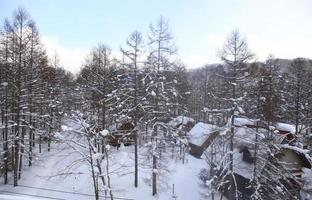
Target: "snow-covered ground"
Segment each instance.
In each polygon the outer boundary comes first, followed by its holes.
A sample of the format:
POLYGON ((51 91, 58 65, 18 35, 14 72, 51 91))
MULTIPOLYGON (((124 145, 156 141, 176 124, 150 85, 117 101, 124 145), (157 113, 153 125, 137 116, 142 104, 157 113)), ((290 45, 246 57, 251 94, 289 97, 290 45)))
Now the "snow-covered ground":
MULTIPOLYGON (((11 185, 3 185, 2 178, 0 184, 0 199, 45 199, 42 197, 47 197, 57 199, 68 199, 79 200, 94 199, 93 194, 92 179, 90 175, 89 165, 85 163, 76 164, 81 158, 79 154, 63 142, 52 144, 52 148, 49 153, 45 149, 42 153, 36 155, 36 162, 30 167, 25 166, 18 188, 11 185)), ((169 200, 176 199, 172 197, 174 183, 175 198, 180 200, 201 199, 205 199, 200 194, 204 192, 200 184, 198 174, 201 168, 205 167, 207 163, 202 159, 197 159, 187 154, 184 165, 180 159, 171 159, 167 164, 169 172, 166 177, 162 177, 158 185, 158 195, 153 197, 150 182, 152 172, 150 168, 146 167, 142 162, 146 162, 143 157, 139 159, 139 188, 133 186, 134 179, 133 146, 123 147, 118 150, 114 148, 110 149, 111 161, 110 172, 112 188, 115 199, 135 199, 139 200, 154 199, 169 200)), ((73 120, 65 120, 63 126, 64 134, 70 139, 71 135, 70 133, 72 129, 78 129, 79 125, 73 120)), ((145 147, 141 147, 138 151, 144 151, 145 147)))

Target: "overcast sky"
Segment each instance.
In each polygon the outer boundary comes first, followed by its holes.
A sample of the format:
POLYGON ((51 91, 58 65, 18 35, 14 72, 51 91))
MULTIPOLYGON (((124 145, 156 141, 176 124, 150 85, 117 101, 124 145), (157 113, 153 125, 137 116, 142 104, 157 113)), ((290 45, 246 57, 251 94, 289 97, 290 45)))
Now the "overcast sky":
POLYGON ((221 62, 217 56, 217 50, 221 48, 224 41, 229 33, 236 28, 247 38, 250 48, 256 55, 258 60, 263 60, 271 53, 277 58, 312 57, 312 0, 177 0, 56 0, 0 0, 0 18, 3 22, 5 17, 11 17, 14 10, 19 6, 25 7, 36 22, 41 34, 42 40, 46 46, 49 56, 57 51, 64 67, 73 72, 77 72, 84 60, 89 50, 100 42, 108 44, 117 56, 119 47, 124 45, 127 37, 135 28, 146 36, 149 24, 156 21, 161 15, 167 18, 178 50, 178 55, 188 68, 201 67, 203 64, 221 62))

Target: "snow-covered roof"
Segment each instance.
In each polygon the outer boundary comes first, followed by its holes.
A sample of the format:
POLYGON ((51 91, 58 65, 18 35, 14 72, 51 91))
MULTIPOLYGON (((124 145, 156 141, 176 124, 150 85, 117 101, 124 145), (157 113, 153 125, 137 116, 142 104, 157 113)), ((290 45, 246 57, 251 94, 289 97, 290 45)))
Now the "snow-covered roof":
POLYGON ((200 122, 196 124, 195 125, 189 132, 188 135, 189 142, 196 145, 201 146, 205 141, 209 135, 213 132, 219 128, 216 125, 208 124, 201 122, 200 122))
MULTIPOLYGON (((256 138, 256 134, 258 134, 258 137, 259 141, 264 138, 264 134, 268 130, 259 128, 257 133, 255 129, 253 129, 245 127, 239 127, 238 129, 237 127, 234 136, 233 166, 234 172, 246 178, 251 179, 253 175, 254 165, 243 161, 242 159, 244 154, 239 152, 243 147, 247 147, 251 154, 254 155, 254 150, 256 138)), ((258 150, 257 152, 258 156, 257 169, 257 173, 260 173, 265 165, 267 160, 268 154, 267 149, 262 143, 258 143, 258 150)))
POLYGON ((234 120, 234 125, 239 126, 254 125, 255 125, 255 122, 252 120, 247 118, 235 117, 234 120))
POLYGON ((176 127, 181 124, 186 125, 190 122, 191 123, 195 123, 195 120, 189 117, 183 116, 178 116, 174 118, 168 123, 168 124, 173 127, 176 127))
MULTIPOLYGON (((254 157, 256 139, 256 135, 258 135, 257 165, 257 174, 260 174, 263 169, 266 165, 269 156, 273 156, 273 154, 270 154, 268 146, 264 140, 268 139, 270 131, 275 131, 272 133, 277 133, 278 130, 282 131, 286 131, 291 133, 295 133, 295 126, 288 124, 282 123, 278 123, 273 127, 266 127, 266 125, 259 125, 257 129, 251 128, 249 127, 256 125, 256 120, 240 117, 235 117, 234 120, 235 129, 234 138, 233 161, 233 168, 234 172, 246 178, 251 179, 253 175, 254 171, 254 164, 243 161, 243 152, 240 151, 247 147, 249 152, 251 153, 251 157, 254 157)), ((307 150, 295 146, 287 144, 281 144, 287 135, 277 134, 273 134, 273 142, 277 147, 290 149, 294 151, 298 154, 305 165, 303 166, 309 166, 308 161, 312 164, 312 159, 309 155, 307 150)), ((226 134, 229 134, 229 130, 231 126, 231 122, 230 119, 227 125, 226 134)), ((225 135, 224 133, 219 135, 225 135)))
MULTIPOLYGON (((234 142, 234 149, 233 154, 234 162, 233 160, 234 171, 238 174, 246 178, 252 178, 254 165, 246 162, 242 161, 243 153, 238 153, 243 147, 247 147, 252 156, 254 155, 254 151, 255 145, 256 134, 258 134, 258 141, 264 140, 264 135, 269 131, 260 127, 257 133, 255 129, 244 127, 240 127, 235 129, 234 142)), ((276 141, 275 137, 279 135, 275 133, 274 138, 274 143, 278 145, 282 149, 288 149, 296 152, 302 161, 305 167, 309 168, 311 167, 312 159, 309 155, 309 151, 296 146, 294 146, 287 144, 283 144, 282 145, 280 141, 276 141)), ((268 149, 265 143, 260 142, 258 143, 257 160, 258 158, 257 165, 257 173, 260 173, 267 161, 269 154, 268 149)), ((284 138, 283 136, 279 136, 283 138, 284 138)))
POLYGON ((295 126, 290 124, 282 123, 276 123, 275 127, 276 127, 277 130, 284 131, 294 134, 295 134, 296 130, 295 126))
POLYGON ((255 134, 253 133, 253 129, 252 129, 241 127, 242 128, 238 128, 235 130, 234 139, 234 145, 238 147, 241 146, 249 146, 253 144, 255 140, 255 134))
MULTIPOLYGON (((250 163, 243 161, 243 153, 240 153, 240 150, 242 150, 238 148, 234 148, 233 155, 233 168, 234 172, 246 178, 250 179, 253 177, 254 167, 254 163, 250 163)), ((259 148, 257 152, 258 155, 257 158, 258 159, 257 164, 256 173, 259 174, 261 173, 267 162, 268 156, 269 156, 265 148, 259 148)), ((252 155, 254 155, 254 148, 250 148, 249 150, 252 155)))

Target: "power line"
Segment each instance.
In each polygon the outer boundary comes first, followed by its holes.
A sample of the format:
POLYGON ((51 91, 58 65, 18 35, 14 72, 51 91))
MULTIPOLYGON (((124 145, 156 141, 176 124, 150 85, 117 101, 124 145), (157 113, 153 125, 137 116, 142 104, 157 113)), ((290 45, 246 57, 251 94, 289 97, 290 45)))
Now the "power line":
MULTIPOLYGON (((27 188, 36 189, 49 191, 62 193, 75 194, 83 195, 88 196, 94 196, 94 195, 82 193, 74 192, 66 191, 62 190, 58 190, 46 188, 37 187, 29 186, 22 185, 18 185, 19 187, 23 187, 27 188)), ((12 184, 8 184, 8 185, 12 185, 13 186, 12 184)))
MULTIPOLYGON (((23 187, 27 188, 36 189, 49 191, 61 193, 73 194, 77 195, 88 196, 92 196, 92 197, 95 195, 90 194, 75 192, 66 191, 62 190, 49 189, 49 188, 36 187, 23 185, 18 185, 19 187, 23 187)), ((114 196, 114 199, 127 200, 135 200, 133 199, 121 197, 118 197, 114 196)), ((99 197, 105 198, 109 198, 111 197, 99 195, 99 197)), ((13 184, 6 184, 9 185, 13 186, 13 184)))
POLYGON ((0 191, 2 193, 16 194, 21 195, 35 197, 48 199, 59 200, 67 200, 65 199, 57 198, 49 197, 38 195, 34 195, 23 193, 16 192, 6 191, 2 191, 4 190, 0 191))

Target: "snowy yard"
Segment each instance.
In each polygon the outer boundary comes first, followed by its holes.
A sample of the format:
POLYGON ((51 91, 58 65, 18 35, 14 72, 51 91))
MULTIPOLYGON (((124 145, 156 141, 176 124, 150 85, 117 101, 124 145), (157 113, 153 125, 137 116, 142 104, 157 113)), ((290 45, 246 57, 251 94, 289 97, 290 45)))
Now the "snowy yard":
MULTIPOLYGON (((24 171, 18 187, 12 187, 12 185, 3 185, 1 182, 0 191, 4 194, 0 194, 0 199, 40 199, 47 197, 57 199, 73 199, 77 200, 94 199, 94 194, 91 177, 88 164, 84 163, 75 164, 80 158, 78 153, 64 143, 54 143, 52 147, 51 151, 44 150, 41 154, 36 153, 36 160, 31 168, 24 166, 24 171)), ((139 200, 152 199, 161 199, 168 200, 172 199, 173 185, 174 183, 174 192, 177 199, 185 200, 194 199, 201 199, 201 192, 200 181, 198 178, 198 174, 201 168, 205 167, 205 161, 202 159, 197 159, 187 154, 184 165, 181 160, 172 159, 168 164, 168 168, 170 175, 163 178, 159 192, 157 196, 153 197, 150 183, 151 169, 146 167, 142 163, 144 158, 139 159, 139 188, 133 187, 133 146, 127 147, 122 147, 118 150, 115 148, 111 148, 110 168, 112 188, 115 199, 135 199, 139 200)), ((72 120, 66 120, 63 129, 67 131, 60 134, 67 134, 69 140, 71 129, 79 129, 79 124, 72 120)), ((145 148, 142 146, 139 151, 145 148)), ((104 193, 101 197, 104 198, 104 193)))
POLYGON ((236 1, 217 4, 209 1, 143 2, 88 1, 76 0, 70 2, 62 0, 46 1, 32 0, 0 1, 1 9, 0 40, 0 200, 102 200, 255 200, 312 200, 312 66, 311 51, 303 52, 302 44, 312 44, 304 30, 307 17, 311 16, 311 4, 294 1, 293 5, 282 1, 273 6, 268 2, 258 5, 243 1, 236 1), (241 24, 248 34, 248 26, 255 24, 262 30, 261 35, 253 35, 250 46, 246 36, 236 27, 223 39, 229 29, 229 24, 241 24), (256 19, 252 19, 252 14, 277 23, 273 25, 256 19), (296 14, 282 13, 267 7, 278 8, 282 11, 297 10, 296 14), (273 49, 278 49, 289 52, 283 55, 273 49), (298 39, 285 44, 290 38, 298 39), (39 21, 33 19, 29 9, 39 21), (244 25, 239 20, 249 23, 244 25), (203 27, 208 27, 206 34, 203 27))

